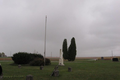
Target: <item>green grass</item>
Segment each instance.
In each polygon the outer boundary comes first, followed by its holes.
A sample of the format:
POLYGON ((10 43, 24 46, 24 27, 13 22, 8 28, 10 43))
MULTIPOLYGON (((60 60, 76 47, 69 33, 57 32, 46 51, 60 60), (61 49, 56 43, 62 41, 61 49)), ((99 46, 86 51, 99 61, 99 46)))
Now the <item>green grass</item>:
POLYGON ((51 75, 53 71, 55 66, 58 65, 58 62, 51 62, 53 63, 49 66, 45 66, 42 71, 41 69, 40 71, 40 67, 38 66, 27 66, 23 65, 22 68, 18 68, 18 66, 16 65, 9 65, 13 63, 12 61, 8 62, 9 61, 0 61, 1 65, 2 63, 3 73, 4 77, 3 80, 25 80, 27 75, 32 73, 34 80, 120 80, 120 62, 113 62, 110 60, 101 60, 95 61, 81 60, 77 60, 73 62, 71 62, 65 61, 65 66, 59 66, 59 76, 57 77, 53 77, 49 75, 51 75), (68 67, 71 67, 72 68, 72 72, 68 72, 68 67))

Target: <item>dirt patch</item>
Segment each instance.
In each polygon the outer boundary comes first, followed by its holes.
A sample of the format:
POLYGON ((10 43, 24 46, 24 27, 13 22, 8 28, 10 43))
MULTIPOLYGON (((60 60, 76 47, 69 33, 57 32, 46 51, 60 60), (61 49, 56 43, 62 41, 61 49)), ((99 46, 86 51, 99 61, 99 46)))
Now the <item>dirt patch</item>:
POLYGON ((12 58, 0 58, 0 60, 12 60, 12 58))

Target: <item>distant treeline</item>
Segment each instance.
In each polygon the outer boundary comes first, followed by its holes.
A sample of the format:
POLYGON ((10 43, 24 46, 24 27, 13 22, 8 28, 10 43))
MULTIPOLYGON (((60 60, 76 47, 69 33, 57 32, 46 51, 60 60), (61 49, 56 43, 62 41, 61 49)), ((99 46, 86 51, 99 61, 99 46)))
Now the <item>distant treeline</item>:
POLYGON ((0 57, 7 57, 3 51, 1 54, 0 52, 0 57))

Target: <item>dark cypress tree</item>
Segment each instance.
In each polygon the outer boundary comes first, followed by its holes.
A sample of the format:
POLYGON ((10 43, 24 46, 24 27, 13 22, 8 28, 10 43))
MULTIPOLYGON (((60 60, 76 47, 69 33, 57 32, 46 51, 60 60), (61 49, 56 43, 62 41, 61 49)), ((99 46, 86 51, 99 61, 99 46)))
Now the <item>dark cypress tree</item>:
POLYGON ((68 49, 68 57, 69 55, 68 61, 74 61, 76 56, 76 46, 75 39, 74 36, 71 40, 71 43, 68 49))
POLYGON ((64 39, 62 47, 63 57, 64 59, 68 59, 67 48, 67 39, 64 39))

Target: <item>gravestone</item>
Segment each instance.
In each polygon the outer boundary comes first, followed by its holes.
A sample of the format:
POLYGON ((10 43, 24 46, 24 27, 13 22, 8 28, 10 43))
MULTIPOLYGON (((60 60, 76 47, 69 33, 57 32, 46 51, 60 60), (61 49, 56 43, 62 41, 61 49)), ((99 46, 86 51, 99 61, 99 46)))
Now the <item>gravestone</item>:
POLYGON ((0 80, 1 80, 3 75, 2 71, 2 67, 0 63, 0 80))
POLYGON ((54 70, 51 75, 52 76, 56 76, 54 77, 59 76, 59 73, 58 66, 55 66, 54 70))
POLYGON ((63 61, 62 52, 60 48, 60 53, 59 64, 60 66, 64 66, 63 61))
POLYGON ((43 70, 43 66, 40 66, 40 70, 43 70))
POLYGON ((18 68, 21 68, 21 65, 18 65, 18 68))
POLYGON ((59 70, 55 70, 54 73, 53 77, 54 76, 56 76, 54 77, 59 76, 59 70))
POLYGON ((26 78, 26 80, 33 80, 33 76, 31 75, 27 75, 26 78))
POLYGON ((70 67, 68 67, 68 72, 71 72, 72 70, 72 68, 70 67))

